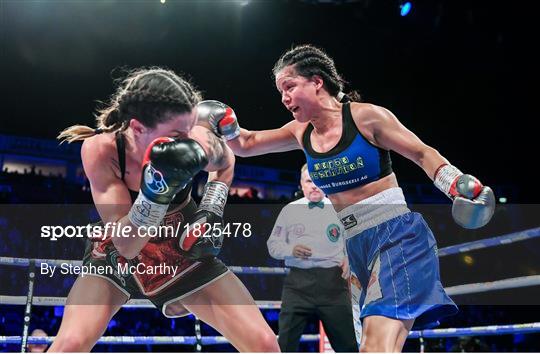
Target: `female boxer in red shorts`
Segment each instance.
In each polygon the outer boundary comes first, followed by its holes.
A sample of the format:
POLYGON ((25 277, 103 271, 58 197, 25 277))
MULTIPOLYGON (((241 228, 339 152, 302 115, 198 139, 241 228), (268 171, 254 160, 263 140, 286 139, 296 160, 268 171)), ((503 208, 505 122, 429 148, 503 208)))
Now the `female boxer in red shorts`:
POLYGON ((89 351, 105 331, 111 318, 132 295, 142 295, 150 300, 168 317, 180 317, 190 312, 219 331, 240 351, 257 352, 279 350, 274 333, 266 323, 252 297, 237 277, 215 256, 220 248, 219 242, 193 238, 161 237, 157 238, 141 237, 140 230, 150 227, 205 220, 221 222, 228 189, 233 177, 234 156, 223 142, 207 129, 196 125, 196 112, 194 108, 200 100, 200 95, 189 83, 171 71, 153 68, 134 71, 119 86, 109 105, 100 111, 97 118, 98 128, 94 129, 84 126, 73 126, 63 131, 58 138, 70 142, 84 139, 81 153, 84 170, 90 182, 93 200, 103 223, 116 222, 122 228, 130 228, 132 237, 109 237, 102 241, 89 242, 84 259, 84 265, 108 266, 145 264, 154 266, 164 264, 177 267, 177 274, 126 274, 119 272, 112 274, 88 274, 78 277, 68 296, 61 326, 55 340, 49 350, 53 352, 65 351, 70 352, 89 351), (199 208, 191 198, 191 178, 202 169, 212 172, 199 208))
POLYGON ((238 156, 250 156, 301 149, 305 152, 310 178, 329 197, 345 228, 346 247, 351 270, 357 278, 351 282, 362 285, 357 304, 361 311, 358 320, 362 319, 361 351, 389 352, 400 351, 413 324, 421 328, 436 325, 438 319, 456 312, 456 306, 446 294, 440 282, 436 243, 432 233, 420 214, 410 212, 391 166, 389 149, 417 163, 435 183, 438 188, 454 200, 453 215, 458 224, 468 228, 484 226, 493 214, 495 201, 491 189, 482 185, 476 178, 463 174, 436 151, 422 142, 416 135, 403 126, 389 110, 372 104, 352 102, 356 97, 342 94, 344 82, 337 72, 333 60, 320 49, 309 45, 300 45, 283 54, 274 67, 275 82, 283 103, 295 119, 278 129, 259 131, 239 129, 233 111, 215 102, 215 112, 207 122, 212 129, 226 137, 231 148, 238 156))

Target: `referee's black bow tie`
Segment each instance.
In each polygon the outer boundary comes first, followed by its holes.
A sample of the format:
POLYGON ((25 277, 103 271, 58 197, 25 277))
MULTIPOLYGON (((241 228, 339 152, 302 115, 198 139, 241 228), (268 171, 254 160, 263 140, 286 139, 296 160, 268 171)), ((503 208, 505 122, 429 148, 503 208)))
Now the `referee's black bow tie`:
POLYGON ((309 209, 311 209, 315 207, 318 207, 322 209, 324 208, 324 202, 322 201, 318 201, 320 202, 309 202, 308 205, 309 209))

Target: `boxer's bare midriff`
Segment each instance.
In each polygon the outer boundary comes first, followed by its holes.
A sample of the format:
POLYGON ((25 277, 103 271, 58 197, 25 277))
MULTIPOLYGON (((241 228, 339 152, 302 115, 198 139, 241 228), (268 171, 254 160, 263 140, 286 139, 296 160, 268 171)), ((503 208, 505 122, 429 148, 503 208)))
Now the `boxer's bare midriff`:
POLYGON ((398 187, 398 183, 395 174, 391 174, 371 183, 353 189, 338 193, 333 194, 328 196, 337 212, 339 212, 345 208, 375 195, 390 188, 398 187))

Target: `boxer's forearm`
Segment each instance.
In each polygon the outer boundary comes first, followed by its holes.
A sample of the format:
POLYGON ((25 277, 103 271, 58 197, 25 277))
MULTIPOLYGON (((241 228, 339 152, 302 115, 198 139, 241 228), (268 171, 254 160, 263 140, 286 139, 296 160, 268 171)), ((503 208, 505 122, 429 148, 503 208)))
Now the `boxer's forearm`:
POLYGON ((260 131, 249 131, 245 129, 240 129, 240 134, 237 138, 227 141, 228 145, 237 156, 245 157, 262 155, 272 153, 276 153, 289 151, 302 148, 301 147, 292 131, 290 124, 286 124, 280 128, 260 131))
POLYGON ((240 134, 237 138, 227 141, 227 145, 231 148, 235 155, 242 157, 248 157, 256 154, 249 153, 251 152, 250 141, 254 133, 245 129, 241 128, 240 130, 240 134))
POLYGON ((414 162, 418 164, 424 171, 428 175, 431 180, 434 180, 436 171, 441 165, 450 163, 435 149, 426 145, 419 155, 418 159, 414 162))
POLYGON ((235 157, 231 150, 225 146, 224 152, 224 156, 223 158, 224 162, 221 168, 215 171, 209 171, 208 182, 216 181, 225 183, 229 187, 231 186, 234 175, 235 157))

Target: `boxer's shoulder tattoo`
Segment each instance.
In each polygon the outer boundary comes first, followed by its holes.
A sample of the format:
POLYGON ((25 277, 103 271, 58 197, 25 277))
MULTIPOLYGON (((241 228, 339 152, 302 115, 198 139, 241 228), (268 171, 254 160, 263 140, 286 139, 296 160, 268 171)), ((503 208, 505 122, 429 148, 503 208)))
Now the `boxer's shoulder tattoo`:
POLYGON ((218 168, 223 166, 225 162, 225 150, 226 148, 224 140, 218 137, 212 132, 208 131, 207 134, 207 140, 209 151, 209 162, 214 165, 218 167, 218 168))
POLYGON ((111 158, 110 160, 112 164, 112 166, 116 169, 120 170, 120 166, 118 161, 114 158, 111 158))

